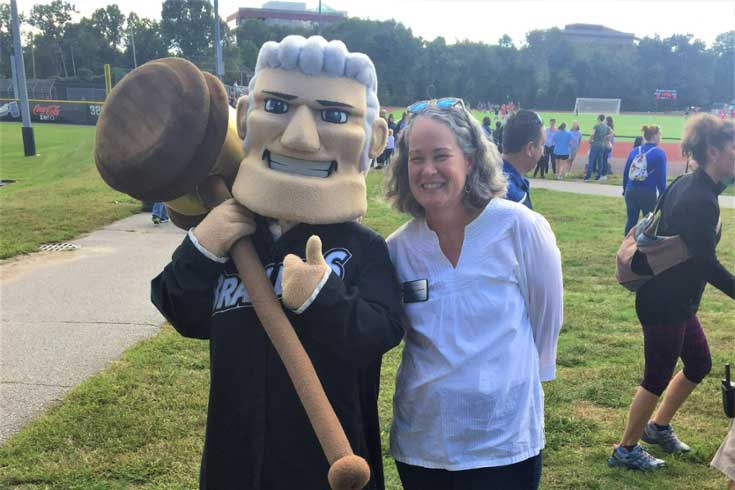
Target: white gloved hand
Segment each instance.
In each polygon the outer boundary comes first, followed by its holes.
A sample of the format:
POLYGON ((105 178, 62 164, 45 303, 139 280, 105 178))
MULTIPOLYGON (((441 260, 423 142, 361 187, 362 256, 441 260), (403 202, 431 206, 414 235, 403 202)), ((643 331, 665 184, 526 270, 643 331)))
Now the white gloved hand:
POLYGON ((222 257, 226 255, 234 243, 241 237, 251 235, 255 232, 256 226, 254 216, 250 210, 240 205, 235 199, 230 198, 211 210, 203 220, 194 228, 193 233, 200 245, 212 254, 218 257, 222 257))

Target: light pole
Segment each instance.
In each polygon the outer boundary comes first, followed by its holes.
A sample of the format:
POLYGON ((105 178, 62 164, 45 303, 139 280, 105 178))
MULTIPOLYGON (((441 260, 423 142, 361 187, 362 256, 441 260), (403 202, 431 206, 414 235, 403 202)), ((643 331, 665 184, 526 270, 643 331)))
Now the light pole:
POLYGON ((134 26, 130 25, 130 35, 132 51, 133 56, 134 68, 137 68, 137 62, 135 45, 134 30, 134 26))
POLYGON ((17 84, 19 93, 22 122, 22 134, 25 156, 35 156, 36 152, 34 134, 31 124, 25 73, 24 61, 22 53, 18 14, 17 9, 16 0, 11 0, 11 15, 12 31, 15 57, 17 84))
POLYGON ((218 8, 218 0, 214 0, 214 25, 215 47, 215 72, 217 77, 222 81, 224 77, 224 67, 222 57, 222 49, 220 37, 220 28, 218 8))
POLYGON ((322 20, 321 16, 322 12, 322 4, 321 0, 319 0, 318 7, 318 34, 321 35, 322 33, 322 20))

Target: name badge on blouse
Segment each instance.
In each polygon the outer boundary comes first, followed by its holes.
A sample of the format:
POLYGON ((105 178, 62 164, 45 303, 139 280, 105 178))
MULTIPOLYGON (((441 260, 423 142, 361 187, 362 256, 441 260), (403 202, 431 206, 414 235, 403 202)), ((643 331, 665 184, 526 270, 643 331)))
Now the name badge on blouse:
POLYGON ((403 301, 405 303, 409 303, 424 302, 428 300, 428 280, 422 278, 421 280, 409 281, 402 283, 403 301))

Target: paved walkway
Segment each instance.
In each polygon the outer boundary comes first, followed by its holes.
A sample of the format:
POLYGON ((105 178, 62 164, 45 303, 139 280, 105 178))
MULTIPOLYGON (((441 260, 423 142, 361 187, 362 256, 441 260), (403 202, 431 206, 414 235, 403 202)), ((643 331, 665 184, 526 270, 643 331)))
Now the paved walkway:
POLYGON ((21 429, 23 425, 51 404, 62 399, 69 390, 87 377, 105 368, 130 345, 157 332, 164 319, 150 303, 150 281, 170 259, 171 254, 185 234, 169 223, 154 227, 147 212, 120 221, 72 242, 81 246, 77 251, 40 253, 0 262, 0 443, 21 429))
MULTIPOLYGON (((531 185, 531 189, 547 189, 564 192, 568 192, 582 194, 608 196, 622 198, 621 185, 615 185, 601 184, 593 182, 569 181, 561 181, 546 179, 530 179, 531 185)), ((730 195, 726 196, 720 195, 719 200, 720 208, 735 208, 735 196, 730 195)))

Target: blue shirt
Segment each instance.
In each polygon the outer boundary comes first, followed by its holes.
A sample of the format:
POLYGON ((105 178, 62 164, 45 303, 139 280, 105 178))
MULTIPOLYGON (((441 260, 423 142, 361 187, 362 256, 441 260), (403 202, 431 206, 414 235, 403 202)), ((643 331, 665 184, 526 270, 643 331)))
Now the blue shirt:
POLYGON ((505 158, 503 161, 503 171, 507 179, 508 183, 506 198, 507 199, 524 205, 530 209, 533 209, 530 194, 530 186, 529 181, 518 172, 505 158))
POLYGON ((628 157, 623 174, 623 191, 631 187, 642 188, 648 188, 652 190, 658 189, 658 196, 662 195, 666 188, 666 172, 667 162, 665 152, 653 143, 645 143, 640 147, 633 148, 628 157), (641 152, 646 153, 647 171, 648 177, 643 181, 638 181, 630 180, 628 175, 633 159, 639 152, 639 148, 641 152))
POLYGON ((572 147, 574 149, 578 149, 581 141, 582 135, 580 130, 573 130, 569 132, 573 136, 572 147))
POLYGON ((574 140, 573 134, 566 130, 559 130, 554 133, 553 137, 554 155, 570 155, 571 151, 571 144, 574 140))

